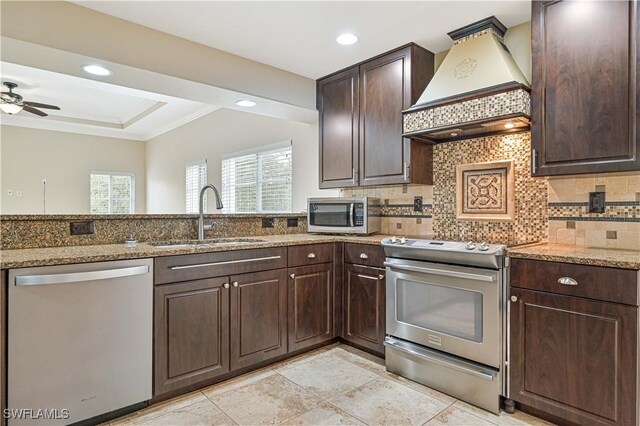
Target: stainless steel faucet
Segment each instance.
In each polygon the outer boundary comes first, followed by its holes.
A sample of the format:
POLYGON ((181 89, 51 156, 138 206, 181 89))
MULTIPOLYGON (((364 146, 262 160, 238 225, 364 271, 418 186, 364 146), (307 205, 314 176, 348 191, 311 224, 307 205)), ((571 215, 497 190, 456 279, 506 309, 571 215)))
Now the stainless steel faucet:
MULTIPOLYGON (((198 240, 203 240, 205 227, 204 222, 204 196, 207 189, 212 189, 215 195, 216 201, 216 208, 219 210, 223 208, 219 193, 215 186, 211 184, 207 184, 200 190, 199 199, 199 211, 198 234, 198 240)), ((211 229, 212 225, 208 225, 206 229, 211 229)))

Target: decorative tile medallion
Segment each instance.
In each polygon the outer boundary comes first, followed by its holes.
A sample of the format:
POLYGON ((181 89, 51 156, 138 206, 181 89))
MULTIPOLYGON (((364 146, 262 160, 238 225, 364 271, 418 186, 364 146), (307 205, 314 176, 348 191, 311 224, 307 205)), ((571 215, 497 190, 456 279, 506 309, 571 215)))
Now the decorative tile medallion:
POLYGON ((486 220, 497 221, 514 219, 514 173, 513 160, 484 163, 456 165, 456 195, 457 219, 464 220, 486 220))

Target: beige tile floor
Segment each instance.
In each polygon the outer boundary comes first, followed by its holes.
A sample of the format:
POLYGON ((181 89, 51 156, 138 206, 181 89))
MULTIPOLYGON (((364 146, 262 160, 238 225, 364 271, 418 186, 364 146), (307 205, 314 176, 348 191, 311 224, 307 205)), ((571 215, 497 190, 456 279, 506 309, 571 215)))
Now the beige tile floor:
POLYGON ((273 424, 298 425, 520 425, 547 425, 548 423, 520 412, 510 415, 502 413, 498 416, 457 400, 449 396, 385 371, 383 360, 348 346, 335 344, 192 393, 156 405, 111 422, 110 425, 163 425, 250 425, 273 424))

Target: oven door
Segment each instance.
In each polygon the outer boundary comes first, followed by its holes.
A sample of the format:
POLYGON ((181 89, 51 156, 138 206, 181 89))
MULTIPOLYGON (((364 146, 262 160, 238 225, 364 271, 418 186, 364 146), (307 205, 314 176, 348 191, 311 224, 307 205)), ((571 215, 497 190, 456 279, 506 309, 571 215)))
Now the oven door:
POLYGON ((387 273, 386 286, 386 334, 402 339, 436 349, 490 366, 500 368, 500 310, 499 301, 501 276, 497 270, 475 268, 387 258, 385 264, 387 273))

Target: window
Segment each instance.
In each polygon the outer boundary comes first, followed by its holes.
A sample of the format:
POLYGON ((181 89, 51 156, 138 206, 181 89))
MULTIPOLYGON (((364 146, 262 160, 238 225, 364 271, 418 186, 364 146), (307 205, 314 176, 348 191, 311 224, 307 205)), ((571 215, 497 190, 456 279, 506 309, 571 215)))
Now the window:
POLYGON ((222 167, 222 196, 225 212, 268 212, 291 211, 292 203, 292 153, 291 140, 279 143, 262 147, 256 150, 243 151, 223 156, 222 167))
POLYGON ((90 177, 90 212, 93 214, 130 214, 135 212, 135 178, 134 174, 107 172, 91 172, 90 177))
MULTIPOLYGON (((207 164, 206 159, 187 164, 185 170, 186 192, 186 213, 199 213, 199 193, 202 187, 207 184, 207 164)), ((207 199, 205 194, 204 201, 204 211, 207 212, 207 199)))

